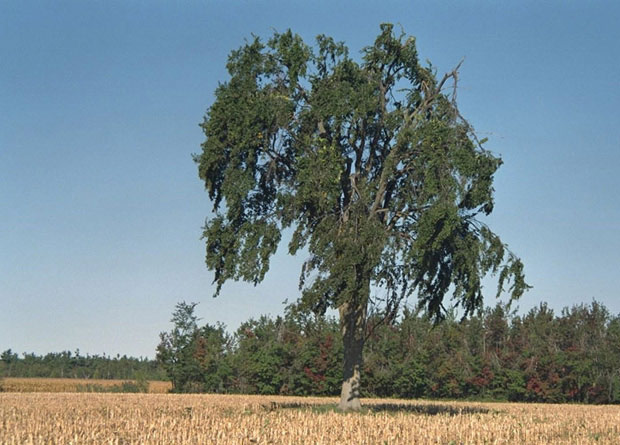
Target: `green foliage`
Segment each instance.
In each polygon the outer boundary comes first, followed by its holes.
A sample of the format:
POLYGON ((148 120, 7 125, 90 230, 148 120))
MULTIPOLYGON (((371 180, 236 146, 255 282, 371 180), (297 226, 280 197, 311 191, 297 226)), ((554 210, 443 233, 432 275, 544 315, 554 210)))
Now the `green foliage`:
POLYGON ((147 393, 149 390, 149 386, 150 386, 147 375, 143 372, 138 372, 136 375, 136 380, 133 382, 124 382, 126 383, 130 383, 135 386, 137 392, 147 393))
MULTIPOLYGON (((448 311, 446 320, 438 326, 427 313, 406 310, 394 321, 377 325, 374 329, 368 326, 363 367, 362 394, 369 397, 431 398, 525 401, 540 402, 620 403, 620 358, 618 346, 620 339, 620 316, 612 317, 602 305, 595 302, 566 309, 556 316, 544 303, 520 317, 502 303, 461 321, 453 311, 448 311)), ((232 393, 299 395, 337 395, 342 380, 343 340, 337 320, 302 310, 302 304, 288 307, 283 317, 262 317, 246 321, 237 329, 217 360, 210 366, 200 366, 201 354, 190 356, 201 375, 176 391, 193 392, 214 391, 232 393), (217 382, 209 387, 205 382, 217 382)), ((197 327, 198 332, 207 332, 213 327, 197 327)), ((372 315, 368 323, 375 324, 377 315, 372 315)))
MULTIPOLYGON (((333 320, 315 316, 306 312, 300 312, 295 306, 288 306, 286 316, 273 319, 265 316, 243 323, 231 338, 224 330, 223 326, 214 327, 207 325, 201 327, 195 326, 190 332, 189 341, 176 351, 171 348, 175 330, 161 335, 162 341, 158 348, 158 356, 173 383, 173 392, 218 392, 297 395, 330 395, 335 393, 342 379, 342 374, 337 365, 342 362, 342 342, 337 323, 333 320)), ((174 319, 182 322, 194 318, 195 304, 180 303, 176 310, 174 319), (181 312, 185 316, 177 317, 181 312)))
POLYGON ((436 319, 443 318, 442 300, 452 287, 455 300, 469 315, 482 306, 481 279, 486 273, 499 273, 498 295, 510 279, 509 296, 517 299, 528 287, 524 280, 522 264, 477 217, 493 211, 493 176, 502 161, 487 151, 458 111, 455 94, 458 75, 457 69, 438 79, 433 68, 420 65, 413 37, 395 36, 391 24, 383 24, 374 44, 363 49, 361 62, 351 58, 345 45, 325 36, 319 36, 313 49, 292 32, 276 33, 265 44, 257 37, 231 53, 227 66, 231 78, 220 85, 201 125, 206 136, 201 153, 194 157, 213 206, 214 216, 205 224, 206 266, 215 271, 216 294, 228 279, 260 282, 268 270, 270 256, 276 251, 283 228, 295 227, 289 250, 292 254, 305 247, 311 255, 301 271, 302 303, 318 312, 352 302, 360 309, 368 303, 370 285, 386 288, 389 296, 387 307, 391 308, 405 297, 417 292, 421 305, 436 319))
POLYGON ((15 366, 18 361, 18 354, 13 353, 11 349, 3 351, 0 357, 0 364, 2 367, 2 373, 0 374, 8 377, 12 376, 13 370, 15 366))
POLYGON ((240 392, 247 392, 264 394, 307 395, 332 395, 337 391, 342 379, 339 365, 342 361, 342 344, 337 323, 332 320, 301 313, 291 306, 287 310, 285 318, 278 317, 274 320, 264 316, 242 324, 234 335, 236 348, 233 354, 235 380, 240 392))
POLYGON ((160 333, 160 343, 157 348, 157 360, 162 365, 171 381, 173 392, 219 392, 223 391, 229 377, 230 371, 225 354, 230 342, 223 325, 198 327, 198 319, 194 312, 198 303, 190 303, 182 302, 177 304, 171 321, 174 325, 172 331, 160 333))
MULTIPOLYGON (((493 177, 502 162, 483 147, 469 123, 461 116, 456 103, 458 68, 438 79, 433 68, 420 65, 414 38, 394 34, 392 24, 382 24, 375 43, 363 49, 361 62, 351 58, 345 45, 325 36, 319 36, 313 49, 290 31, 275 34, 265 45, 257 37, 229 55, 227 67, 231 79, 219 85, 201 126, 206 137, 200 154, 193 156, 213 206, 213 217, 206 222, 203 234, 206 244, 206 266, 215 273, 216 296, 228 279, 260 283, 269 269, 270 258, 276 251, 284 228, 295 228, 288 248, 291 255, 305 248, 310 256, 302 267, 300 279, 301 305, 321 315, 329 308, 339 309, 344 348, 342 409, 359 409, 359 375, 369 306, 377 310, 369 289, 382 287, 387 294, 381 306, 386 319, 395 316, 403 299, 417 294, 420 306, 437 321, 445 318, 443 299, 451 289, 455 305, 462 307, 464 316, 472 315, 483 306, 481 279, 489 273, 499 273, 497 296, 507 287, 511 299, 518 299, 529 286, 525 282, 522 263, 479 218, 493 212, 493 177)), ((284 350, 266 350, 262 365, 272 367, 282 363, 284 350)), ((459 379, 450 369, 441 369, 446 380, 435 384, 443 391, 459 379)), ((273 392, 282 382, 260 379, 260 392, 273 392)), ((247 371, 262 375, 261 368, 247 371)))
POLYGON ((282 370, 290 361, 289 352, 282 343, 277 340, 279 336, 284 335, 283 331, 284 327, 281 319, 273 320, 263 316, 258 320, 251 320, 242 324, 238 330, 236 336, 238 349, 236 355, 239 372, 237 376, 242 387, 254 393, 263 394, 278 394, 284 382, 282 370))
POLYGON ((0 361, 0 376, 13 377, 35 377, 96 379, 147 380, 165 380, 166 375, 156 361, 140 358, 135 358, 118 355, 114 357, 103 355, 81 355, 79 350, 74 353, 67 351, 59 353, 50 353, 40 356, 30 353, 25 353, 20 357, 9 349, 3 352, 0 361))
MULTIPOLYGON (((449 310, 445 322, 436 325, 426 313, 404 309, 395 320, 379 324, 376 313, 369 317, 363 367, 362 392, 363 396, 418 398, 459 398, 539 402, 620 403, 620 315, 612 316, 602 304, 594 302, 565 309, 557 315, 544 303, 521 315, 501 304, 484 310, 464 320, 449 310)), ((192 378, 183 382, 178 376, 175 391, 186 392, 254 393, 293 395, 337 395, 342 378, 343 342, 338 321, 303 310, 303 305, 288 306, 282 317, 263 317, 245 322, 230 336, 222 326, 199 325, 191 305, 183 304, 180 318, 175 318, 180 326, 190 326, 190 353, 183 356, 190 373, 171 366, 165 369, 192 378)), ((85 378, 119 378, 127 381, 113 387, 98 385, 83 385, 79 390, 94 392, 140 392, 148 390, 148 379, 163 379, 155 362, 124 357, 110 358, 69 353, 19 356, 8 349, 0 361, 0 376, 25 377, 46 377, 61 376, 85 378)))

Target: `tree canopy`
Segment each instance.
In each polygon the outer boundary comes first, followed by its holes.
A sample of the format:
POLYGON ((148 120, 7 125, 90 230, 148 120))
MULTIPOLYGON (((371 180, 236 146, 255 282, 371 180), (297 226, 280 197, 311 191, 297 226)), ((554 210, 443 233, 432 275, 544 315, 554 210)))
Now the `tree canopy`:
POLYGON ((488 273, 498 274, 498 296, 506 286, 511 298, 518 298, 526 289, 522 263, 479 218, 493 212, 493 176, 502 161, 483 147, 470 124, 461 116, 456 101, 458 67, 440 78, 432 66, 419 63, 414 37, 395 35, 392 24, 383 24, 374 44, 363 49, 360 62, 349 56, 348 47, 328 37, 319 35, 313 48, 292 32, 276 33, 264 44, 258 36, 230 54, 227 66, 231 79, 220 84, 202 125, 206 138, 195 160, 213 205, 214 216, 205 223, 206 266, 215 272, 216 295, 228 279, 258 283, 264 278, 285 228, 295 228, 288 246, 291 255, 305 248, 309 255, 300 276, 301 304, 320 313, 331 307, 340 310, 345 352, 342 408, 358 408, 359 371, 369 305, 380 305, 387 317, 396 313, 402 301, 413 294, 430 315, 440 320, 444 312, 442 303, 448 291, 453 293, 453 304, 463 307, 465 316, 480 308, 483 302, 481 279, 488 273), (382 301, 371 296, 371 289, 384 289, 382 301))

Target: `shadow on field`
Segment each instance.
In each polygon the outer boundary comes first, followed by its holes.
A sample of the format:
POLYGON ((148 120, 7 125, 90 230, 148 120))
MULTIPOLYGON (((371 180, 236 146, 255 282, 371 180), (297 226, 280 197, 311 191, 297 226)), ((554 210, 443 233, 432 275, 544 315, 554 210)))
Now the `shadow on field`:
MULTIPOLYGON (((486 414, 491 412, 491 410, 481 407, 453 406, 449 405, 427 404, 381 403, 383 404, 364 405, 359 413, 408 413, 426 415, 430 416, 437 415, 447 415, 451 416, 471 414, 486 414)), ((281 409, 298 409, 307 410, 318 413, 336 412, 340 412, 336 404, 310 404, 297 402, 287 403, 280 403, 272 402, 268 405, 263 405, 263 407, 271 411, 281 409)))
POLYGON ((366 407, 372 412, 392 412, 396 413, 405 412, 427 415, 440 415, 440 414, 453 416, 465 414, 486 414, 490 412, 489 409, 480 407, 454 406, 446 405, 424 404, 408 404, 387 403, 383 404, 373 405, 366 407))

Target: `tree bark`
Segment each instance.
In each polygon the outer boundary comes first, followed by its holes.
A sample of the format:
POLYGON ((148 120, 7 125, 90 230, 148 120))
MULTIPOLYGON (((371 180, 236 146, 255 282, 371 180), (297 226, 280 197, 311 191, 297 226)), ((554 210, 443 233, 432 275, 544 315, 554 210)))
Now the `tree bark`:
POLYGON ((343 411, 357 411, 361 410, 360 393, 361 371, 362 366, 364 338, 364 329, 366 310, 366 304, 352 306, 346 302, 339 308, 344 350, 344 357, 343 380, 339 409, 343 411))

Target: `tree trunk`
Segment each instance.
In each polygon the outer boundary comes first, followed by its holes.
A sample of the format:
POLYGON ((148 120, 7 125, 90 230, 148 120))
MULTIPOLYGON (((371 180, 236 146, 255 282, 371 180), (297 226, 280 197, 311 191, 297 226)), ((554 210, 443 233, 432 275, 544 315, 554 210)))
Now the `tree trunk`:
POLYGON ((366 308, 366 304, 360 305, 353 307, 346 303, 339 307, 341 327, 343 337, 344 355, 343 381, 339 409, 343 411, 357 411, 361 409, 360 396, 360 382, 362 362, 362 356, 364 341, 364 329, 366 308))

